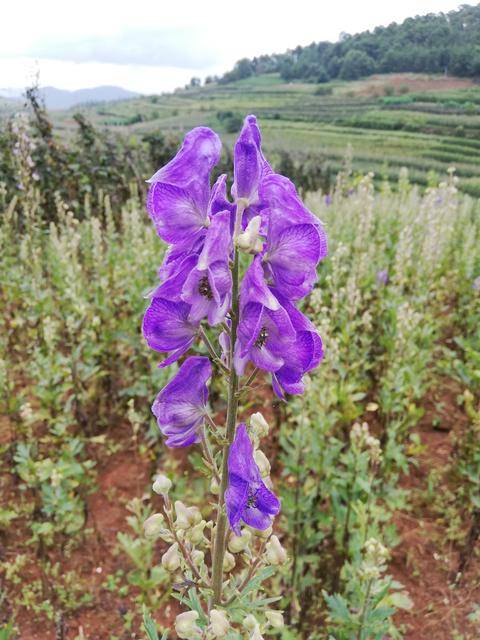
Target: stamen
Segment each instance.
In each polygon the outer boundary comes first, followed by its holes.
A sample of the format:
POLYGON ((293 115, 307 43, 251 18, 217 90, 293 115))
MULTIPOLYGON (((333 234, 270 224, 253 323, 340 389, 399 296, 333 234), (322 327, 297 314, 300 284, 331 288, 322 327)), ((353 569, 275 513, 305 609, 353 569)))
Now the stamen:
POLYGON ((208 276, 203 276, 200 281, 199 284, 198 290, 200 294, 210 300, 214 297, 213 296, 208 278, 208 276))
POLYGON ((268 332, 266 327, 264 325, 261 330, 256 341, 255 340, 255 345, 258 349, 264 346, 268 337, 268 332))

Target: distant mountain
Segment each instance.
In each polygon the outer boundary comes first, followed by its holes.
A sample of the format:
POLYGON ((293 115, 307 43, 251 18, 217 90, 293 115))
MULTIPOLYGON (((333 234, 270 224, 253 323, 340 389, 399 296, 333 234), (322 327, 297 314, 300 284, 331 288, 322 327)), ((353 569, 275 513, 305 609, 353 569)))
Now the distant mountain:
MULTIPOLYGON (((115 86, 102 86, 72 91, 63 90, 48 86, 40 88, 40 93, 45 101, 47 108, 53 110, 67 109, 80 104, 131 99, 138 96, 140 94, 115 86)), ((23 91, 15 89, 0 89, 0 96, 12 100, 18 101, 22 99, 23 91)))

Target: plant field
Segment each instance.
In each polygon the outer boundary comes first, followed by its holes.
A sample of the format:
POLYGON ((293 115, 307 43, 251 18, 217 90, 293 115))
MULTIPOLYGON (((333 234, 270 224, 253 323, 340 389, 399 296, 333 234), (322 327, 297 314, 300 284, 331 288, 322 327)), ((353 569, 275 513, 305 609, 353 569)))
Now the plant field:
MULTIPOLYGON (((267 152, 271 155, 289 153, 305 174, 312 162, 328 178, 334 179, 348 145, 352 146, 353 166, 361 172, 374 171, 377 177, 389 176, 393 179, 402 165, 411 168, 411 180, 424 186, 429 184, 429 175, 434 171, 439 176, 453 164, 462 180, 460 189, 473 195, 480 195, 479 151, 480 147, 480 88, 472 80, 414 74, 381 75, 354 82, 336 81, 319 85, 283 82, 277 74, 266 74, 223 85, 214 84, 179 91, 172 95, 155 96, 85 108, 84 113, 94 124, 131 135, 139 136, 158 130, 182 133, 196 125, 205 124, 226 132, 226 140, 233 140, 240 126, 244 113, 256 113, 262 125, 267 152)), ((72 125, 71 114, 65 113, 56 115, 56 121, 67 135, 72 125)))
MULTIPOLYGON (((308 192, 306 205, 324 222, 329 238, 329 257, 319 266, 319 281, 303 306, 326 344, 324 362, 308 377, 306 394, 280 403, 263 377, 244 417, 260 410, 269 423, 268 458, 283 507, 274 529, 288 553, 288 561, 268 584, 272 594, 280 594, 286 625, 274 636, 287 640, 343 640, 398 639, 475 640, 480 634, 480 201, 462 191, 477 188, 476 115, 427 116, 442 132, 387 130, 383 122, 400 120, 406 112, 385 104, 378 120, 371 115, 383 99, 364 98, 362 121, 378 125, 368 129, 348 115, 348 101, 337 88, 331 97, 316 97, 312 86, 289 88, 271 77, 269 94, 262 82, 255 104, 255 83, 109 105, 94 117, 103 124, 124 121, 139 109, 146 121, 127 126, 132 135, 156 125, 174 131, 217 119, 217 111, 255 109, 262 120, 267 149, 324 157, 336 172, 348 141, 353 145, 353 166, 365 172, 358 176, 346 161, 329 194, 308 192), (302 111, 324 108, 332 118, 301 120, 294 112, 302 102, 302 111), (448 129, 454 121, 465 128, 462 138, 448 129), (458 175, 443 169, 454 161, 458 175), (427 174, 434 167, 440 178, 427 174)), ((146 637, 141 624, 144 606, 151 612, 160 634, 171 627, 179 608, 169 595, 185 592, 186 586, 172 584, 160 560, 167 544, 144 536, 143 523, 161 501, 151 490, 152 477, 160 470, 173 480, 172 496, 204 509, 210 481, 201 473, 200 452, 194 446, 167 455, 149 405, 169 376, 144 344, 140 322, 165 249, 149 220, 136 182, 114 206, 109 194, 95 186, 81 203, 58 193, 46 217, 36 183, 23 179, 27 188, 14 190, 0 186, 0 256, 2 320, 0 332, 0 639, 109 640, 146 637)), ((210 412, 220 424, 225 415, 225 390, 220 384, 210 392, 210 412)), ((455 89, 457 102, 461 96, 477 96, 475 89, 455 89)))

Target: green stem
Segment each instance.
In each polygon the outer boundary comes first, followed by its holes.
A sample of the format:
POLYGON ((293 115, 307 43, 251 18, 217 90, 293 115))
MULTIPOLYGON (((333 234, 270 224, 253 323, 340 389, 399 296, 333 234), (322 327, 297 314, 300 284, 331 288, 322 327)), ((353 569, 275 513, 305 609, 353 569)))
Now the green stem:
MULTIPOLYGON (((234 254, 232 272, 232 296, 229 365, 230 372, 229 380, 226 428, 226 443, 223 448, 222 456, 221 477, 220 488, 217 509, 217 521, 213 551, 212 570, 213 601, 214 605, 220 604, 222 599, 223 577, 223 563, 225 552, 227 518, 225 508, 225 493, 228 482, 228 458, 230 447, 234 438, 237 418, 239 381, 234 365, 234 353, 239 317, 239 253, 234 243, 234 254)), ((243 207, 237 204, 237 219, 241 219, 243 207)))
POLYGON ((370 596, 372 585, 373 580, 371 578, 367 584, 367 588, 365 598, 362 609, 360 619, 360 624, 357 636, 357 640, 362 640, 363 636, 363 630, 367 609, 369 604, 370 596))

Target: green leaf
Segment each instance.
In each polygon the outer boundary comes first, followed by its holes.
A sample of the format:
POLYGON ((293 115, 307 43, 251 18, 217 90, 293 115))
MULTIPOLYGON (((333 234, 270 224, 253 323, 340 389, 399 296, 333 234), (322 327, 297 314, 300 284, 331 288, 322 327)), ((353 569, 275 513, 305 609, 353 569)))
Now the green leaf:
MULTIPOLYGON (((158 631, 157 633, 156 625, 149 612, 145 605, 143 608, 143 623, 144 629, 147 635, 148 640, 159 640, 158 631)), ((166 631, 161 640, 166 640, 167 636, 166 631)))

